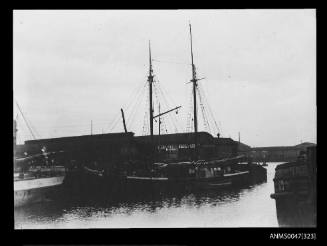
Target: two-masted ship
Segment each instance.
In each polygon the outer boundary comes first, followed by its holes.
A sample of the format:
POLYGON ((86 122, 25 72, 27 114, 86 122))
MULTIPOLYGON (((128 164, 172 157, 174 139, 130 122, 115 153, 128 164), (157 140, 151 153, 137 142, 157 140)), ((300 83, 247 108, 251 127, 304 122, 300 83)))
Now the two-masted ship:
MULTIPOLYGON (((211 134, 202 132, 198 132, 197 105, 197 99, 198 81, 201 80, 197 78, 196 69, 193 58, 192 35, 191 25, 189 25, 191 48, 191 55, 192 77, 191 81, 193 88, 193 115, 194 131, 191 135, 191 141, 188 146, 191 151, 187 160, 161 160, 156 156, 160 156, 160 147, 154 142, 153 127, 153 121, 156 116, 153 116, 152 88, 153 78, 153 71, 152 66, 151 51, 149 46, 149 76, 148 74, 150 109, 149 107, 150 123, 150 132, 151 144, 158 147, 153 147, 154 151, 150 161, 146 170, 135 166, 130 167, 129 172, 126 177, 126 182, 128 187, 135 188, 139 186, 148 187, 152 185, 163 187, 171 187, 175 189, 180 188, 217 188, 221 187, 247 183, 254 181, 266 181, 266 169, 261 166, 249 163, 243 163, 246 162, 245 156, 238 155, 221 158, 220 153, 215 150, 215 143, 201 145, 200 138, 203 134, 211 134)), ((176 108, 160 114, 161 115, 168 113, 178 108, 176 108)), ((158 139, 162 136, 156 136, 158 139)))
POLYGON ((255 182, 265 182, 267 177, 265 168, 259 165, 248 162, 246 157, 238 154, 237 143, 230 138, 222 138, 218 133, 216 138, 209 133, 198 130, 197 103, 198 81, 195 64, 193 60, 192 31, 189 25, 191 46, 192 78, 190 82, 192 84, 193 124, 194 131, 190 132, 160 135, 160 124, 159 128, 159 135, 155 135, 153 130, 154 120, 159 119, 169 113, 178 110, 180 106, 155 115, 153 107, 153 87, 154 77, 152 65, 151 50, 149 44, 149 73, 148 77, 149 99, 149 118, 150 134, 146 136, 134 136, 134 132, 128 132, 125 123, 123 109, 122 114, 125 132, 87 135, 45 139, 38 139, 25 141, 24 148, 32 152, 46 146, 51 152, 65 151, 68 155, 65 166, 68 170, 65 180, 65 187, 69 187, 81 194, 97 194, 102 195, 109 190, 122 194, 124 190, 142 187, 141 192, 146 187, 162 187, 174 190, 178 189, 217 188, 255 182))

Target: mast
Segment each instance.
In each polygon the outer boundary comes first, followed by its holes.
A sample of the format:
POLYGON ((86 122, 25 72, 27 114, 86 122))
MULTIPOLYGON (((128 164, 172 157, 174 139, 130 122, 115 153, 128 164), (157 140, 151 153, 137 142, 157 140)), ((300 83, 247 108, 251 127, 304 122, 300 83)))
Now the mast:
POLYGON ((150 40, 149 42, 149 73, 148 77, 149 87, 149 107, 150 123, 150 127, 151 143, 153 143, 153 109, 152 92, 153 75, 152 62, 151 55, 151 51, 150 40))
POLYGON ((193 83, 193 91, 194 117, 194 132, 195 150, 195 155, 196 159, 198 157, 197 140, 198 125, 197 118, 197 102, 196 95, 197 83, 198 79, 196 77, 196 69, 193 60, 193 56, 192 41, 192 37, 191 24, 189 24, 190 34, 191 52, 192 70, 192 78, 191 82, 193 83))

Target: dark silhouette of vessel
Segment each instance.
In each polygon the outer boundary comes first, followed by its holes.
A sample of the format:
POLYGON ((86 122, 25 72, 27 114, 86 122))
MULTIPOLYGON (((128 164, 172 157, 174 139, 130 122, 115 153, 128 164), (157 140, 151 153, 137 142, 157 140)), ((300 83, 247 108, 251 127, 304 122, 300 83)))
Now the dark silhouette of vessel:
POLYGON ((284 163, 277 166, 275 170, 274 185, 275 193, 270 197, 276 200, 277 217, 279 225, 283 227, 315 227, 317 222, 316 197, 316 178, 317 174, 316 159, 316 146, 311 146, 307 148, 306 154, 303 150, 296 161, 284 163))

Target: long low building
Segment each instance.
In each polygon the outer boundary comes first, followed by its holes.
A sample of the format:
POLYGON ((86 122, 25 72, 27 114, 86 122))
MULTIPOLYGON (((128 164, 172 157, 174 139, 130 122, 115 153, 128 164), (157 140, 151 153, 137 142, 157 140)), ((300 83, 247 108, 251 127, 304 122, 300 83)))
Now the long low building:
POLYGON ((296 159, 299 155, 301 151, 306 151, 306 148, 310 146, 315 146, 316 144, 308 142, 306 142, 293 146, 283 146, 261 147, 257 147, 251 148, 251 153, 254 159, 255 160, 259 161, 263 161, 264 159, 267 161, 276 162, 289 161, 296 160, 296 159))
MULTIPOLYGON (((34 154, 41 153, 41 149, 45 147, 49 151, 64 151, 70 153, 72 159, 76 159, 86 161, 108 162, 113 160, 118 161, 129 159, 140 160, 148 159, 155 147, 159 153, 156 158, 163 160, 186 160, 192 158, 194 151, 195 143, 194 145, 195 137, 194 133, 184 133, 157 135, 153 135, 153 142, 154 146, 151 146, 151 136, 134 136, 134 133, 130 132, 126 133, 116 133, 78 136, 33 140, 25 141, 24 145, 17 146, 16 151, 16 156, 23 156, 25 152, 28 154, 34 154)), ((214 137, 210 134, 206 132, 199 132, 197 135, 197 141, 199 145, 198 152, 201 158, 219 157, 223 158, 237 155, 238 151, 238 143, 229 138, 214 137)))

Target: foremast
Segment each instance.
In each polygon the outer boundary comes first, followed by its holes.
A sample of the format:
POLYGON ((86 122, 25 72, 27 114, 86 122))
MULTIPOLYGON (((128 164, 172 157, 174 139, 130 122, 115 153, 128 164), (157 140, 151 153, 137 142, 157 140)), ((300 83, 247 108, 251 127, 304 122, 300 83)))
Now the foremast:
POLYGON ((192 38, 192 33, 191 24, 189 24, 190 35, 191 51, 192 73, 192 77, 191 81, 193 85, 193 105, 194 113, 193 111, 194 117, 193 116, 194 128, 194 142, 195 146, 194 150, 195 159, 198 159, 198 142, 197 135, 198 131, 197 112, 197 97, 196 99, 197 82, 198 80, 196 74, 196 70, 193 59, 193 55, 192 38))

